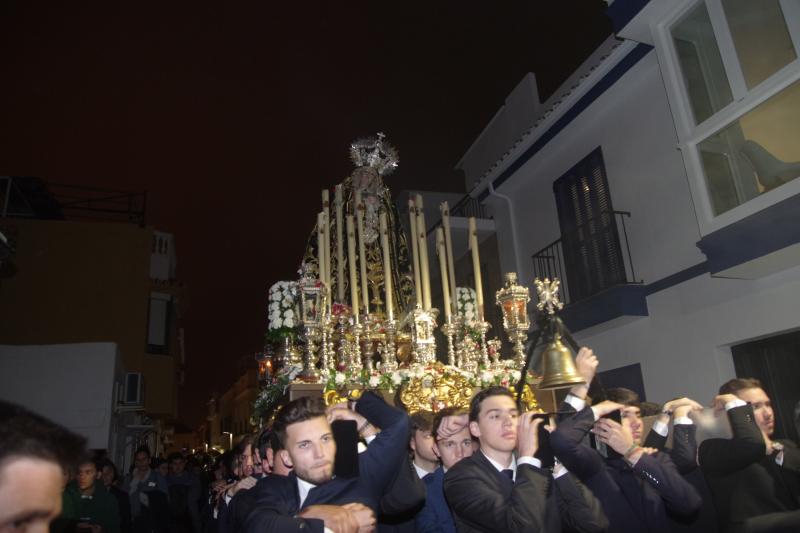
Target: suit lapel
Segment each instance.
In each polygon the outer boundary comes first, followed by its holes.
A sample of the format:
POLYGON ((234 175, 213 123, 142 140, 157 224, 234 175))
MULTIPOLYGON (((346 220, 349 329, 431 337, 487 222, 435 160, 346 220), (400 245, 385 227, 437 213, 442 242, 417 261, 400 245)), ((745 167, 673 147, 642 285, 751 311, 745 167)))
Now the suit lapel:
POLYGON ((487 477, 494 480, 494 484, 502 488, 505 495, 510 493, 513 487, 513 481, 501 473, 491 464, 482 451, 479 450, 472 455, 476 458, 476 464, 478 464, 484 472, 487 477))

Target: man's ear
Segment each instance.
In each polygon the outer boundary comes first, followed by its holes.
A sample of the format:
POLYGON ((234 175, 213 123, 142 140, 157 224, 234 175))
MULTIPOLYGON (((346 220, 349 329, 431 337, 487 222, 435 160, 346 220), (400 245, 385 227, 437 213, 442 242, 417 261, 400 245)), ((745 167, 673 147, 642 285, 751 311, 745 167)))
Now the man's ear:
POLYGON ((96 478, 94 479, 98 480, 101 480, 102 476, 102 470, 98 470, 100 471, 97 471, 96 478))
POLYGON ((477 421, 473 421, 469 423, 470 432, 474 438, 480 438, 480 430, 477 421))
POLYGON ((440 459, 441 459, 441 456, 438 445, 438 442, 434 440, 434 442, 432 445, 432 450, 436 457, 440 459))
POLYGON ((288 451, 284 449, 280 450, 279 451, 279 456, 281 460, 287 468, 293 468, 293 463, 291 459, 290 455, 288 451))

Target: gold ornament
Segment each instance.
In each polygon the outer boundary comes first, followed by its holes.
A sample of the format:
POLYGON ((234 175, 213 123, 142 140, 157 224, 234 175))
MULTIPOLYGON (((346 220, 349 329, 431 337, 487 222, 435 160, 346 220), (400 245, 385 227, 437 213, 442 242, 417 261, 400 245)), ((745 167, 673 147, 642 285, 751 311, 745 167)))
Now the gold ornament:
POLYGON ((468 409, 473 393, 473 388, 466 378, 437 361, 432 365, 424 368, 421 376, 412 378, 408 382, 401 386, 399 396, 402 403, 409 413, 413 413, 424 410, 436 412, 444 407, 458 407, 468 409))
POLYGON ((538 300, 537 307, 538 311, 546 311, 547 314, 554 315, 556 310, 560 310, 565 306, 559 299, 559 292, 560 280, 555 278, 551 281, 548 277, 543 281, 537 278, 534 281, 537 291, 537 296, 538 300))

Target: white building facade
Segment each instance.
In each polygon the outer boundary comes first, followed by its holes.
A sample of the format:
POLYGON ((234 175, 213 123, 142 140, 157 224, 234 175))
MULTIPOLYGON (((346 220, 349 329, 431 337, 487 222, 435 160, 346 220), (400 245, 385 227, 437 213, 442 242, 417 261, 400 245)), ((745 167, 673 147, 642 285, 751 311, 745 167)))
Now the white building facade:
MULTIPOLYGON (((562 315, 578 341, 593 348, 601 359, 601 370, 628 368, 641 374, 641 386, 648 400, 662 402, 683 394, 707 404, 721 384, 759 362, 752 348, 758 340, 773 339, 791 353, 800 324, 800 178, 800 112, 800 1, 670 0, 615 0, 607 9, 617 31, 546 101, 537 107, 517 96, 522 92, 538 98, 527 77, 460 161, 470 195, 488 206, 493 213, 503 270, 519 272, 521 280, 529 282, 535 277, 556 276, 562 279, 567 307, 562 315), (509 143, 508 131, 520 130, 520 116, 527 114, 527 127, 509 143)), ((800 400, 800 393, 782 392, 785 403, 800 400)))

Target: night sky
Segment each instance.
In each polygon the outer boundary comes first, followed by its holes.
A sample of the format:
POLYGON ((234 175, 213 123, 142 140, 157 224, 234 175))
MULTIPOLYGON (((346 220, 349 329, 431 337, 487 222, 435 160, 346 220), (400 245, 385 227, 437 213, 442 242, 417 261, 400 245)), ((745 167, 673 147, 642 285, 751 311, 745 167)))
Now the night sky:
POLYGON ((350 141, 383 131, 400 153, 400 168, 386 180, 391 189, 464 191, 463 177, 452 168, 527 71, 536 73, 542 101, 612 32, 603 0, 472 2, 225 2, 59 2, 51 9, 36 1, 0 1, 0 175, 37 176, 49 181, 148 192, 147 224, 175 234, 179 278, 187 287, 183 317, 187 343, 187 381, 180 394, 180 419, 192 427, 201 421, 213 390, 223 392, 237 376, 236 360, 261 348, 266 327, 266 290, 275 281, 295 278, 305 241, 319 210, 319 190, 341 181, 353 169, 347 154, 350 141))

